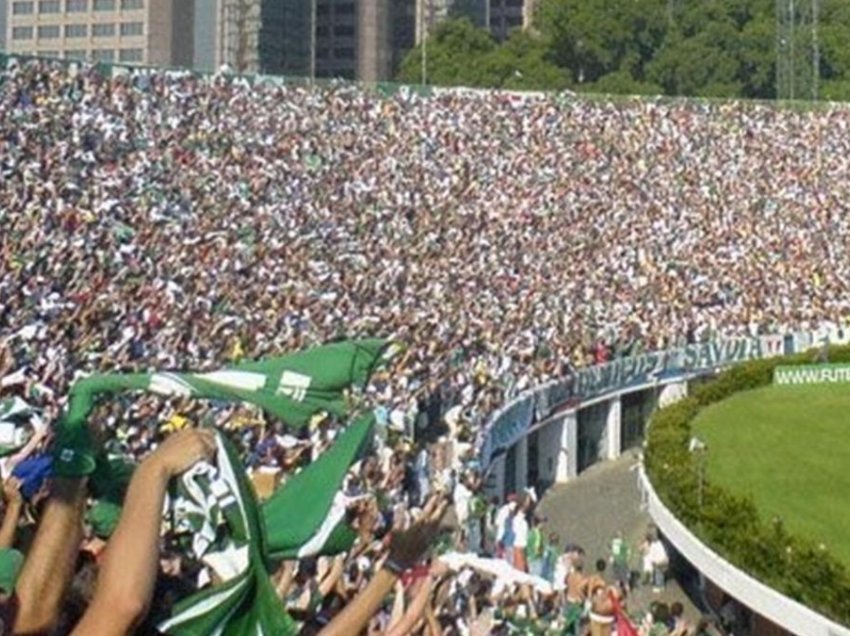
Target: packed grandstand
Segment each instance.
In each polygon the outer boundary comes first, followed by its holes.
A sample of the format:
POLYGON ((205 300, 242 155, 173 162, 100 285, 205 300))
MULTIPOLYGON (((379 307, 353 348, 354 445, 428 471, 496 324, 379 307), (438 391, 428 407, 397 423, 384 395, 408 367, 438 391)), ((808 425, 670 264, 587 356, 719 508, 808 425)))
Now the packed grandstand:
MULTIPOLYGON (((19 576, 3 580, 3 619, 21 629, 79 633, 188 632, 179 617, 199 589, 212 598, 228 587, 227 566, 198 557, 196 543, 159 521, 163 500, 147 501, 144 496, 202 459, 224 453, 207 423, 228 431, 242 469, 288 481, 348 431, 340 414, 317 414, 300 428, 250 404, 142 395, 108 401, 95 409, 109 453, 134 472, 121 507, 100 500, 97 481, 52 477, 54 428, 74 382, 107 373, 208 372, 322 346, 378 337, 392 343, 394 356, 369 376, 358 399, 373 409, 378 440, 373 458, 357 461, 342 488, 356 540, 338 555, 299 551, 264 566, 289 633, 452 634, 522 633, 577 634, 602 616, 629 634, 628 612, 641 633, 695 633, 659 604, 650 615, 627 603, 632 577, 595 575, 594 558, 608 558, 622 573, 624 553, 589 555, 542 527, 534 513, 535 493, 518 493, 506 502, 485 499, 473 444, 488 415, 519 391, 588 365, 635 353, 724 337, 778 333, 846 322, 850 316, 849 111, 841 106, 792 111, 753 103, 584 99, 564 95, 442 94, 422 98, 410 90, 386 97, 346 83, 319 88, 245 82, 242 78, 158 72, 113 75, 98 68, 29 60, 0 69, 0 396, 5 424, 24 414, 36 434, 3 460, 6 501, 0 547, 17 550, 19 576), (456 443, 450 457, 420 434, 447 421, 456 443), (155 509, 154 534, 145 549, 121 550, 139 544, 144 507, 155 509), (449 501, 454 527, 436 525, 449 501)), ((276 623, 257 590, 234 609, 206 616, 208 632, 238 633, 276 623)), ((663 585, 663 546, 649 536, 644 554, 648 584, 663 585)))

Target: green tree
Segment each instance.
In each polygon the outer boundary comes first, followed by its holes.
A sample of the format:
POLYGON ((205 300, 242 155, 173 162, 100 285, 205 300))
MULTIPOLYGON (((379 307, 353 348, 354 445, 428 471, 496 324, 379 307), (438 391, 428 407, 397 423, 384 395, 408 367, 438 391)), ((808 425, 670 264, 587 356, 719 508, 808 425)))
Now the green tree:
MULTIPOLYGON (((517 90, 557 90, 569 85, 569 74, 548 60, 549 44, 541 37, 518 29, 500 46, 486 31, 476 28, 466 18, 443 22, 428 40, 426 45, 428 74, 427 82, 434 85, 502 88, 517 90)), ((416 46, 402 62, 398 80, 407 83, 420 83, 422 74, 422 49, 416 46)))
POLYGON ((850 40, 850 4, 844 0, 824 0, 822 10, 819 37, 821 53, 821 76, 823 80, 820 92, 823 99, 850 101, 850 48, 848 44, 850 40))
POLYGON ((670 16, 671 24, 663 45, 648 67, 648 76, 671 95, 694 95, 716 97, 749 97, 768 98, 773 96, 775 80, 775 51, 776 25, 772 0, 719 0, 711 2, 676 5, 679 9, 670 16))
POLYGON ((569 70, 577 84, 596 81, 608 73, 626 69, 637 81, 643 81, 643 68, 663 41, 667 26, 665 14, 666 0, 542 0, 535 15, 535 24, 551 41, 553 59, 558 65, 569 70))
MULTIPOLYGON (((443 21, 428 38, 425 45, 426 61, 426 83, 449 86, 460 85, 479 87, 491 85, 493 78, 489 77, 484 62, 486 56, 498 47, 497 43, 486 30, 475 27, 468 18, 443 21)), ((397 81, 410 84, 419 84, 422 80, 422 46, 420 45, 410 51, 401 63, 397 81)))
POLYGON ((741 28, 739 36, 740 42, 738 76, 742 86, 741 97, 765 99, 773 99, 776 95, 776 30, 775 18, 772 12, 766 11, 744 24, 741 28))
POLYGON ((670 37, 656 57, 649 66, 649 78, 662 87, 667 95, 698 95, 716 97, 733 97, 740 94, 742 87, 737 78, 738 64, 733 26, 725 23, 714 22, 704 31, 690 38, 686 38, 676 35, 670 37))
POLYGON ((570 80, 568 72, 549 61, 549 44, 541 37, 522 30, 515 30, 502 45, 487 55, 483 62, 487 68, 487 75, 494 79, 493 87, 517 90, 560 90, 569 86, 570 80))
MULTIPOLYGON (((502 45, 467 18, 450 20, 440 25, 427 41, 427 84, 519 89, 556 90, 568 87, 578 91, 629 94, 653 94, 770 99, 777 97, 777 21, 775 0, 539 0, 533 29, 528 32, 515 31, 502 45)), ((820 95, 826 99, 850 100, 850 0, 822 0, 818 34, 821 57, 820 95)), ((422 81, 422 51, 418 46, 405 57, 397 79, 408 84, 422 81)), ((810 55, 812 47, 812 27, 801 17, 795 42, 797 55, 810 55)), ((454 11, 480 20, 484 0, 458 0, 454 11)), ((796 73, 798 81, 811 87, 811 76, 800 63, 796 73)), ((802 0, 800 12, 809 8, 802 0)))
POLYGON ((649 81, 641 82, 637 80, 627 71, 620 70, 607 74, 594 83, 587 85, 586 91, 595 93, 621 95, 644 95, 648 96, 661 94, 664 92, 660 86, 649 81))

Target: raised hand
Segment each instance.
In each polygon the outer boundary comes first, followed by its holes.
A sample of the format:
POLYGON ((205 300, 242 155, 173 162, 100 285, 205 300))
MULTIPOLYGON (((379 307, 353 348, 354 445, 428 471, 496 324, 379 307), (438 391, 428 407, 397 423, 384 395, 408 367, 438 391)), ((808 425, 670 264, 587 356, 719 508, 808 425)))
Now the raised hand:
POLYGON ((410 528, 402 532, 394 533, 391 539, 388 563, 391 569, 405 570, 412 567, 421 560, 438 535, 441 521, 448 505, 448 501, 442 497, 434 497, 426 503, 421 516, 410 528))
POLYGON ((146 461, 160 469, 169 477, 179 474, 183 472, 199 461, 212 459, 216 451, 216 446, 214 432, 208 429, 185 429, 169 436, 146 461))
POLYGON ((17 477, 9 477, 3 485, 3 495, 8 504, 20 504, 23 500, 23 496, 20 490, 22 483, 17 477))

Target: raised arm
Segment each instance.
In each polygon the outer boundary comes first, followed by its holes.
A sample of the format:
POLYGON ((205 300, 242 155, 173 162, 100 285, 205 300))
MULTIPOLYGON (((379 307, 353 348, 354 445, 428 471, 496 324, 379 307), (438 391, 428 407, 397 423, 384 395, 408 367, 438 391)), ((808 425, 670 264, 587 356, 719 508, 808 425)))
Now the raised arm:
POLYGON ((361 632, 378 609, 402 572, 416 564, 426 552, 435 537, 438 526, 446 507, 446 502, 435 498, 426 505, 421 519, 409 529, 393 536, 388 557, 382 567, 358 596, 350 603, 320 632, 320 636, 348 636, 361 632))
POLYGON ((433 586, 433 582, 429 574, 425 579, 421 581, 420 585, 401 619, 387 631, 385 636, 407 636, 422 619, 426 609, 430 602, 433 586))
POLYGON ((329 570, 319 584, 319 589, 320 593, 323 598, 327 596, 333 591, 344 572, 345 560, 342 556, 337 556, 334 560, 329 570))
POLYGON ((54 627, 59 615, 62 600, 73 577, 76 560, 82 538, 82 522, 86 497, 86 479, 75 479, 57 478, 52 485, 52 491, 33 543, 22 568, 16 587, 19 607, 14 626, 14 634, 39 634, 48 632, 54 627))
POLYGON ((159 567, 159 543, 162 513, 166 490, 170 478, 184 471, 200 460, 210 458, 215 452, 214 434, 208 430, 187 429, 170 436, 135 472, 129 487, 119 523, 107 546, 94 598, 82 620, 72 634, 78 635, 107 636, 127 634, 144 619, 152 597, 159 567))
POLYGON ((3 489, 6 502, 6 509, 0 529, 0 549, 13 547, 17 529, 23 505, 23 501, 20 489, 20 481, 14 477, 10 477, 4 484, 3 489))

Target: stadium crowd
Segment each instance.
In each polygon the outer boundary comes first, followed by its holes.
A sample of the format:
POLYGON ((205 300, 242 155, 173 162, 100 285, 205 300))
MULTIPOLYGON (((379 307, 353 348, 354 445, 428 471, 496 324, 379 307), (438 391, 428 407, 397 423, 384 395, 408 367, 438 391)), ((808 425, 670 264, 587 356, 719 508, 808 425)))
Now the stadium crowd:
MULTIPOLYGON (((203 79, 187 73, 140 73, 111 77, 98 70, 27 61, 0 71, 0 398, 18 397, 37 408, 44 423, 26 448, 4 464, 8 505, 0 537, 9 548, 45 507, 48 487, 31 488, 26 509, 13 465, 42 451, 73 379, 99 370, 212 370, 236 361, 292 351, 336 337, 380 335, 406 344, 402 357, 367 390, 386 432, 381 463, 363 462, 354 488, 383 494, 357 510, 362 553, 282 565, 275 578, 281 596, 309 627, 358 604, 389 555, 405 566, 392 600, 369 619, 371 633, 482 633, 579 630, 582 621, 565 619, 577 605, 611 616, 610 578, 580 575, 585 559, 579 550, 562 550, 558 539, 504 549, 505 518, 536 526, 530 494, 499 506, 483 500, 470 446, 487 415, 512 394, 575 368, 631 353, 720 337, 845 323, 850 315, 850 191, 850 111, 839 107, 805 111, 742 103, 603 101, 497 93, 380 96, 347 84, 320 89, 255 83, 224 75, 203 79), (449 559, 411 570, 423 552, 414 531, 433 523, 449 494, 460 529, 450 535, 455 547, 504 559, 530 579, 490 575, 468 565, 448 579, 449 559), (463 450, 447 461, 411 440, 418 429, 447 417, 463 450), (582 579, 574 593, 566 583, 570 573, 582 579)), ((256 412, 137 398, 98 414, 121 432, 120 450, 134 460, 156 463, 167 434, 210 413, 219 421, 246 420, 238 426, 249 466, 295 469, 324 446, 320 434, 294 444, 281 427, 267 431, 256 412)), ((160 563, 172 579, 185 583, 180 553, 164 549, 160 563)), ((659 606, 652 634, 683 628, 659 606)), ((84 553, 99 555, 104 541, 89 523, 84 553)), ((91 581, 76 613, 67 609, 63 621, 82 615, 94 588, 91 581)), ((169 467, 190 465, 170 458, 169 467)))

